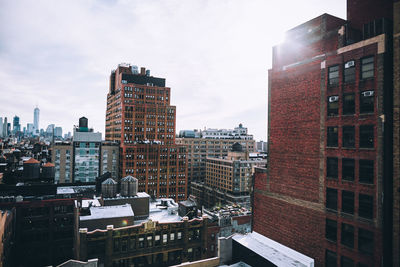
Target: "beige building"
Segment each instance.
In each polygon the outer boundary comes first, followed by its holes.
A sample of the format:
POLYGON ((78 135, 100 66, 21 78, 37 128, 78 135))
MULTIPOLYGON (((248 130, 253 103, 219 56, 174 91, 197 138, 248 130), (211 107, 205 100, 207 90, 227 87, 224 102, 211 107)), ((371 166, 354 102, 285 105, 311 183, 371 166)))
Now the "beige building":
POLYGON ((196 197, 197 203, 199 206, 203 205, 207 207, 211 207, 218 203, 228 203, 232 204, 250 201, 250 191, 252 183, 252 174, 253 176, 255 166, 264 166, 268 163, 266 159, 258 158, 251 158, 246 150, 243 150, 242 146, 238 143, 235 143, 232 147, 232 151, 229 151, 227 156, 218 158, 208 157, 206 159, 206 174, 204 182, 192 182, 192 194, 196 197))
POLYGON ((191 181, 204 181, 206 176, 206 157, 212 157, 217 158, 227 156, 229 151, 232 149, 232 144, 238 143, 242 146, 244 150, 250 153, 255 151, 255 140, 220 139, 192 138, 177 138, 175 143, 187 146, 188 160, 188 174, 189 188, 191 181))

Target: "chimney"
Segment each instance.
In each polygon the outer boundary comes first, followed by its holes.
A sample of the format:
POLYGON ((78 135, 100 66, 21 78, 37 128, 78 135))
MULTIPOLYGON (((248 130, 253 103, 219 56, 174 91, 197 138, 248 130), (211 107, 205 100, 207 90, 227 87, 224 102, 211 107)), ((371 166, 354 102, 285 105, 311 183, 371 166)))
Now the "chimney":
POLYGON ((146 69, 143 67, 141 67, 140 73, 141 75, 145 75, 146 73, 146 69))

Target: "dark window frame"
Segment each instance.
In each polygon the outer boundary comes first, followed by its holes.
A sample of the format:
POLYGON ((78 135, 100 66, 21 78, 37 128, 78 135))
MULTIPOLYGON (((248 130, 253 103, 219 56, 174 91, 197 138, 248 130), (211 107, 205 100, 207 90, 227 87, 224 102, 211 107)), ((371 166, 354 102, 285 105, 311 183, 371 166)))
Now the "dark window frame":
POLYGON ((334 65, 329 67, 328 68, 328 85, 331 86, 337 86, 339 83, 339 65, 334 65))
POLYGON ((337 241, 337 221, 329 219, 326 219, 325 232, 325 236, 327 240, 331 241, 336 243, 337 241))
POLYGON ((360 110, 360 114, 365 114, 374 113, 375 109, 375 94, 374 90, 368 90, 360 92, 360 104, 359 108, 360 110), (372 104, 371 102, 372 100, 372 104))
POLYGON ((354 248, 354 226, 349 224, 343 223, 341 225, 341 244, 351 248, 354 248))
POLYGON ((375 169, 374 166, 375 162, 373 160, 361 159, 359 161, 359 182, 362 183, 370 184, 374 184, 375 173, 375 169))
POLYGON ((327 178, 338 179, 338 158, 334 157, 327 157, 326 162, 327 166, 326 170, 327 172, 326 174, 327 178))
POLYGON ((360 60, 361 61, 360 68, 360 79, 362 80, 366 79, 370 79, 374 78, 375 71, 374 73, 375 65, 375 57, 373 56, 367 56, 369 57, 365 57, 360 60), (372 58, 372 62, 371 60, 372 58), (372 65, 372 69, 371 67, 372 65))
POLYGON ((356 78, 356 71, 355 64, 355 60, 348 60, 343 66, 343 79, 344 83, 348 83, 355 82, 356 78), (352 62, 352 66, 348 66, 351 65, 351 61, 352 62))
POLYGON ((351 158, 342 158, 342 180, 350 181, 354 181, 355 175, 355 160, 351 158))
POLYGON ((374 125, 360 125, 359 128, 359 147, 362 148, 374 148, 375 142, 375 136, 374 129, 374 125))
POLYGON ((354 192, 345 190, 342 190, 342 207, 341 211, 344 213, 351 214, 353 215, 354 214, 354 210, 355 204, 354 206, 355 200, 355 196, 354 192))
POLYGON ((355 113, 355 94, 353 93, 346 93, 344 94, 343 95, 343 99, 342 114, 345 115, 354 115, 355 113), (353 99, 350 99, 351 98, 353 99))
POLYGON ((337 203, 338 201, 338 190, 333 188, 326 188, 326 207, 327 209, 337 211, 338 207, 337 203))
POLYGON ((374 215, 374 197, 371 195, 363 194, 359 194, 359 203, 358 216, 362 218, 369 219, 373 219, 374 215))
POLYGON ((345 148, 355 148, 355 126, 349 126, 345 125, 347 126, 342 126, 342 147, 345 148))
POLYGON ((338 127, 336 126, 330 126, 328 127, 327 128, 327 146, 330 147, 338 147, 338 127))
POLYGON ((374 233, 371 231, 361 228, 359 228, 358 231, 358 250, 364 254, 373 255, 374 249, 374 233))
POLYGON ((354 267, 354 260, 350 258, 343 256, 341 256, 341 265, 339 266, 344 267, 354 267))
POLYGON ((336 252, 328 250, 326 250, 325 255, 325 266, 328 267, 337 267, 337 256, 336 252))
POLYGON ((337 95, 333 95, 328 97, 327 110, 327 116, 338 116, 339 112, 339 96, 337 95))

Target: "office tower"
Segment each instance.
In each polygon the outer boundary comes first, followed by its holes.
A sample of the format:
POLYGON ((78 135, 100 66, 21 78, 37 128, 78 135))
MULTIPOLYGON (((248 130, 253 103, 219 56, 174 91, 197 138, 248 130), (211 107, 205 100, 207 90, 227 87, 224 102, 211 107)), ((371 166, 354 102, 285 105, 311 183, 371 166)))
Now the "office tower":
POLYGON ((32 123, 27 123, 27 133, 30 135, 32 135, 34 131, 34 124, 32 123))
POLYGON ((139 74, 138 67, 120 63, 116 70, 112 71, 110 79, 110 86, 107 98, 106 123, 106 140, 121 142, 121 153, 120 176, 132 175, 139 180, 139 190, 158 197, 169 197, 178 200, 185 200, 187 192, 186 147, 175 145, 175 136, 176 107, 170 104, 170 88, 165 86, 165 79, 150 76, 150 71, 142 67, 139 74))
POLYGON ((34 135, 39 135, 39 115, 40 111, 38 107, 37 106, 34 110, 34 118, 33 122, 34 126, 34 135))
POLYGON ((6 137, 8 137, 8 126, 7 117, 4 118, 4 119, 2 131, 3 131, 3 135, 4 139, 6 137))
POLYGON ((0 137, 3 137, 3 119, 4 118, 0 117, 0 137))
POLYGON ((54 130, 54 136, 57 137, 62 137, 62 127, 55 127, 54 130))
POLYGON ((107 172, 111 173, 112 177, 118 178, 119 150, 118 143, 105 141, 105 142, 101 140, 101 133, 95 132, 90 128, 88 128, 88 122, 87 118, 83 117, 79 119, 79 126, 74 128, 73 137, 72 142, 64 142, 56 141, 53 145, 52 161, 55 166, 55 183, 86 182, 95 182, 97 177, 107 172))
POLYGON ((21 130, 21 127, 19 122, 19 118, 18 116, 14 116, 13 121, 13 133, 15 134, 21 130))
POLYGON ((317 266, 399 266, 399 122, 400 76, 399 72, 400 34, 400 1, 348 0, 347 5, 347 21, 325 14, 311 20, 288 31, 286 42, 273 48, 273 63, 269 75, 268 170, 258 169, 255 176, 254 203, 254 230, 315 259, 317 266))
POLYGON ((54 127, 55 129, 55 124, 49 124, 46 129, 46 134, 51 136, 53 135, 54 127))

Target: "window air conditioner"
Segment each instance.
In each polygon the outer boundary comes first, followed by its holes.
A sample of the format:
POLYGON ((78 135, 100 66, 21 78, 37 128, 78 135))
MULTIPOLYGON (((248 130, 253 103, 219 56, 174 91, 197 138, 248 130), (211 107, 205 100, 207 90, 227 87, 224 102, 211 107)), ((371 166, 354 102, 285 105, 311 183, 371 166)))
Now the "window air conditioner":
POLYGON ((354 60, 352 61, 346 62, 345 64, 345 68, 347 68, 354 67, 355 63, 354 60))
POLYGON ((374 91, 364 91, 366 92, 362 92, 362 95, 365 97, 369 97, 374 95, 374 91))
POLYGON ((339 100, 339 96, 330 96, 329 98, 329 102, 337 102, 339 100))

